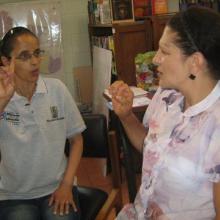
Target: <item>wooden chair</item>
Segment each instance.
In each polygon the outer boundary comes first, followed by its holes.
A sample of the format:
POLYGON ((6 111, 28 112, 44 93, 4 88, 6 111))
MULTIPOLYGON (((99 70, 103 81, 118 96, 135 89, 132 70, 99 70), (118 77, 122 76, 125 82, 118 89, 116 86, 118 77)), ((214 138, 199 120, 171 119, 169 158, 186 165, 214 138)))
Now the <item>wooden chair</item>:
MULTIPOLYGON (((125 131, 122 124, 116 114, 112 111, 110 116, 111 118, 112 125, 111 126, 113 129, 117 131, 117 141, 120 147, 121 153, 123 154, 123 158, 121 160, 122 164, 124 168, 127 185, 128 192, 129 198, 129 202, 132 203, 134 202, 136 195, 138 191, 140 182, 138 181, 137 180, 137 173, 140 177, 142 166, 142 154, 139 152, 134 148, 129 140, 125 131)), ((146 110, 146 105, 145 107, 137 108, 133 108, 133 111, 139 120, 142 121, 143 116, 146 110)))
POLYGON ((83 153, 83 157, 105 158, 110 159, 111 174, 112 180, 112 188, 110 193, 108 194, 104 191, 100 189, 96 188, 82 186, 78 186, 79 194, 79 200, 81 212, 81 220, 106 220, 108 215, 114 207, 117 214, 122 207, 121 183, 120 172, 120 167, 118 150, 116 140, 116 136, 114 131, 108 132, 107 127, 106 117, 101 114, 89 114, 83 116, 87 129, 83 132, 84 148, 83 153))

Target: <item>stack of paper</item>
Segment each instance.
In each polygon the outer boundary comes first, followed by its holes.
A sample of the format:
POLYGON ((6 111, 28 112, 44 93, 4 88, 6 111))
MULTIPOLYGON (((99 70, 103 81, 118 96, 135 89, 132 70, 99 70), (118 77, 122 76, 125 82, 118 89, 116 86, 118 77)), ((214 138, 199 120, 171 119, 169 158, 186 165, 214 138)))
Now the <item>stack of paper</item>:
MULTIPOLYGON (((134 94, 134 97, 145 96, 149 93, 141 88, 133 86, 130 86, 130 88, 134 94)), ((111 99, 112 98, 111 94, 110 94, 108 89, 105 89, 104 94, 111 99)))
MULTIPOLYGON (((141 88, 136 87, 132 86, 130 87, 134 94, 133 105, 133 107, 139 107, 148 105, 150 103, 151 99, 147 97, 148 92, 144 90, 141 88)), ((104 93, 110 100, 112 97, 110 93, 109 93, 108 89, 105 89, 104 93)), ((110 101, 106 103, 107 107, 111 110, 113 110, 112 102, 110 101)))

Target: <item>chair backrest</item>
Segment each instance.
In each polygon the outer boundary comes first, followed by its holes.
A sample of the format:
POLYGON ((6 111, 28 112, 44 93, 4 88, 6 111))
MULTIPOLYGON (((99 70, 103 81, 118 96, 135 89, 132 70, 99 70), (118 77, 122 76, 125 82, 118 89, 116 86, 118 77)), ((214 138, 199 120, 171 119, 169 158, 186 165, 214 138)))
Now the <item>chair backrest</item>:
MULTIPOLYGON (((83 157, 93 157, 104 158, 108 157, 109 152, 108 151, 109 146, 108 139, 107 121, 105 116, 101 114, 83 114, 82 116, 84 121, 86 125, 86 129, 84 130, 82 134, 83 138, 83 157)), ((69 154, 69 142, 67 138, 65 148, 65 152, 68 157, 69 154)))
POLYGON ((82 133, 84 142, 83 157, 107 157, 107 159, 109 154, 108 150, 109 148, 108 137, 107 122, 105 116, 101 114, 85 114, 83 116, 87 129, 82 133))
MULTIPOLYGON (((83 157, 106 158, 108 159, 107 163, 109 163, 107 165, 111 167, 112 171, 112 181, 113 187, 120 187, 121 183, 120 165, 119 158, 119 153, 117 147, 116 135, 114 131, 108 132, 107 123, 106 117, 102 114, 84 114, 83 117, 85 123, 87 128, 86 129, 82 134, 83 136, 83 157)), ((65 153, 68 157, 69 153, 69 142, 67 138, 65 148, 65 153)))
MULTIPOLYGON (((119 135, 119 141, 123 154, 123 163, 125 168, 125 172, 127 183, 129 196, 129 200, 132 204, 134 202, 139 186, 140 182, 139 184, 137 184, 136 175, 137 173, 141 173, 143 155, 134 148, 129 140, 122 124, 116 115, 114 113, 114 120, 116 121, 117 125, 117 131, 119 135)), ((146 106, 143 108, 138 108, 132 110, 140 121, 141 122, 143 117, 146 110, 146 106)))
POLYGON ((107 170, 111 172, 112 187, 110 191, 106 198, 106 192, 100 189, 96 188, 87 189, 83 189, 83 187, 79 187, 79 199, 81 207, 82 213, 82 219, 88 219, 105 220, 108 214, 114 206, 116 213, 122 208, 121 185, 119 154, 117 146, 116 135, 114 131, 108 131, 107 125, 107 121, 105 116, 101 114, 84 114, 83 118, 87 128, 82 134, 83 136, 84 147, 83 152, 83 157, 106 158, 107 160, 107 170))
POLYGON ((120 187, 121 183, 120 165, 119 158, 119 154, 116 141, 116 135, 114 131, 108 131, 106 117, 102 114, 86 114, 82 116, 87 127, 87 129, 82 133, 84 142, 83 157, 107 158, 107 173, 110 169, 112 172, 112 183, 113 187, 117 188, 120 187))

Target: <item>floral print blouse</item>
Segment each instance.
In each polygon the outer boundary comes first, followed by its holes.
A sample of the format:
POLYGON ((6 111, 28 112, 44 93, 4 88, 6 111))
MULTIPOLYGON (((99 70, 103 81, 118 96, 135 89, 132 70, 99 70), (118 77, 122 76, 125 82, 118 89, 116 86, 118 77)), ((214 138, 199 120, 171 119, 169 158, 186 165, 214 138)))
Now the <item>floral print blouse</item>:
POLYGON ((184 97, 178 92, 174 90, 164 90, 159 88, 153 98, 145 114, 143 121, 144 126, 149 128, 149 132, 144 141, 142 175, 142 182, 134 203, 126 205, 117 216, 117 220, 137 220, 152 219, 152 214, 156 209, 158 214, 157 220, 210 220, 215 218, 215 212, 213 198, 213 182, 220 182, 220 82, 218 82, 214 89, 205 99, 183 112, 183 107, 184 97))

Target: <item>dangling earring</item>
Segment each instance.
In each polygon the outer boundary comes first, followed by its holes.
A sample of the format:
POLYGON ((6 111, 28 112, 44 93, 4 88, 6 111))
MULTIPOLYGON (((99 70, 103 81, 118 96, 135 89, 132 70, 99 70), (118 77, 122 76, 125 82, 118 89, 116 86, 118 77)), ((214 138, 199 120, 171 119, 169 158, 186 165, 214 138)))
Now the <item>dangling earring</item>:
POLYGON ((189 79, 194 80, 195 80, 196 76, 192 74, 190 74, 189 77, 189 79))

